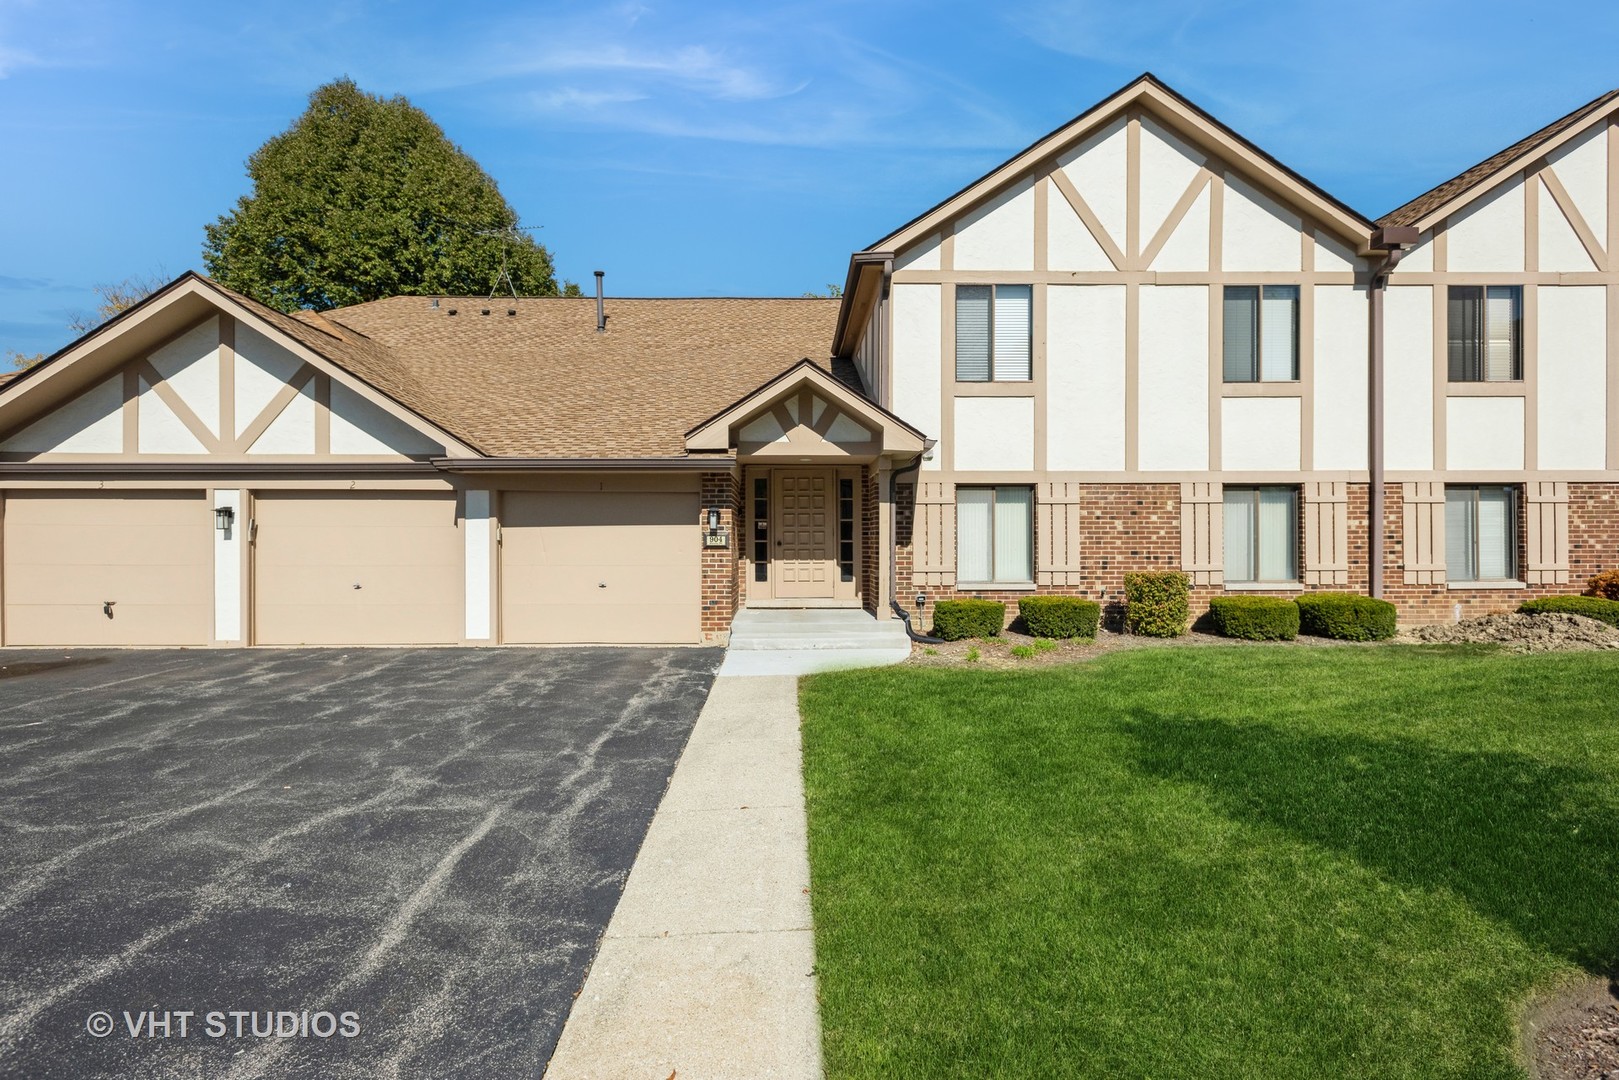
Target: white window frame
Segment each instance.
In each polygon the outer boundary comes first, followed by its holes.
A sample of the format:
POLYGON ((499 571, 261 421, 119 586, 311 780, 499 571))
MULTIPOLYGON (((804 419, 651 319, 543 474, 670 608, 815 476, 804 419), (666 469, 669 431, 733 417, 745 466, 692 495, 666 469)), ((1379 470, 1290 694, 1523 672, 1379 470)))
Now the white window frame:
POLYGON ((1519 578, 1518 535, 1523 502, 1517 486, 1502 484, 1482 484, 1450 485, 1445 486, 1445 504, 1446 524, 1445 549, 1446 581, 1451 584, 1516 582, 1519 578), (1506 546, 1503 554, 1504 574, 1500 576, 1480 576, 1480 569, 1484 564, 1479 523, 1481 495, 1485 492, 1505 495, 1507 526, 1502 539, 1506 546), (1452 565, 1451 552, 1457 541, 1453 534, 1453 499, 1455 495, 1471 496, 1470 550, 1466 557, 1467 563, 1460 567, 1452 565))
POLYGON ((1034 490, 1031 485, 1008 484, 1004 485, 959 485, 956 489, 957 504, 956 523, 957 587, 987 586, 1032 586, 1034 573, 1034 532, 1036 516, 1034 490), (997 568, 1001 561, 997 546, 1002 540, 997 526, 1002 492, 1015 491, 1022 493, 1027 509, 1025 563, 1028 573, 1017 576, 1001 576, 997 568), (962 573, 967 561, 963 554, 964 531, 961 495, 970 492, 989 492, 987 562, 990 572, 986 577, 962 573))
POLYGON ((1223 580, 1226 585, 1248 586, 1252 587, 1293 585, 1299 582, 1301 561, 1299 520, 1300 500, 1299 488, 1291 485, 1226 485, 1223 494, 1223 511, 1225 518, 1225 532, 1223 538, 1223 580), (1282 542, 1287 552, 1287 563, 1283 576, 1265 577, 1263 569, 1277 539, 1263 536, 1263 516, 1260 511, 1262 492, 1284 492, 1288 495, 1287 534, 1282 542), (1252 576, 1244 577, 1233 572, 1232 531, 1234 508, 1250 514, 1249 549, 1243 557, 1252 570, 1252 576))
POLYGON ((1227 383, 1298 382, 1300 369, 1300 311, 1301 287, 1297 285, 1234 284, 1224 286, 1221 295, 1223 331, 1221 345, 1222 380, 1227 383), (1233 299, 1247 299, 1234 296, 1236 290, 1252 293, 1252 330, 1249 355, 1239 360, 1246 370, 1237 377, 1233 377, 1231 326, 1225 326, 1233 299), (1284 330, 1290 341, 1287 373, 1283 375, 1266 369, 1274 365, 1267 355, 1266 342, 1274 343, 1282 330, 1271 325, 1277 306, 1284 301, 1287 305, 1289 326, 1284 330))
POLYGON ((955 289, 955 324, 957 329, 954 363, 955 381, 963 383, 1030 382, 1033 378, 1033 286, 1028 284, 958 284, 955 289), (962 301, 966 295, 986 295, 989 303, 987 378, 964 378, 962 373, 961 332, 962 301), (1002 290, 1020 290, 1026 297, 1027 321, 1021 341, 1023 355, 1017 362, 1019 366, 1015 372, 1010 369, 1011 359, 1003 361, 1000 354, 1006 338, 998 319, 1002 306, 999 301, 1002 290))

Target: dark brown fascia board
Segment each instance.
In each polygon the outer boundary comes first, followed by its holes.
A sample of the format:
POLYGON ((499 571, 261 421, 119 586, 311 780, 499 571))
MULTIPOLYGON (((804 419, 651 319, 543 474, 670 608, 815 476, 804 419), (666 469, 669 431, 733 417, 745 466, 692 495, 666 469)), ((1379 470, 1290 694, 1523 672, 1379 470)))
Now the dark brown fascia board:
POLYGON ((850 328, 849 324, 858 294, 865 281, 872 276, 867 271, 871 268, 880 269, 894 257, 894 252, 881 250, 857 252, 851 256, 832 345, 832 355, 845 358, 853 349, 845 340, 850 328))
POLYGON ((237 475, 257 477, 280 475, 296 477, 435 475, 438 471, 430 461, 358 463, 316 462, 309 463, 241 462, 200 462, 193 464, 178 462, 117 462, 85 463, 53 461, 49 462, 0 462, 0 478, 20 478, 32 476, 107 476, 176 477, 237 475))
POLYGON ((734 467, 736 458, 726 453, 705 457, 637 458, 562 458, 502 457, 459 459, 455 458, 434 458, 430 464, 437 470, 452 473, 577 471, 715 471, 734 467))

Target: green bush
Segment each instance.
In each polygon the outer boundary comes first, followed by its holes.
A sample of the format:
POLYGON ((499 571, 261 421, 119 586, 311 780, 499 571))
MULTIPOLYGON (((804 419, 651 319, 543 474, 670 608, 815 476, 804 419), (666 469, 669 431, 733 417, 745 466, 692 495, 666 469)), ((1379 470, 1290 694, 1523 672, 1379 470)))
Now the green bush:
POLYGON ((1557 595, 1524 601, 1517 610, 1524 614, 1558 613, 1576 614, 1599 620, 1619 628, 1619 601, 1590 596, 1557 595))
POLYGON ((940 601, 935 607, 932 635, 948 641, 997 636, 1005 625, 1006 605, 1002 602, 977 599, 940 601))
POLYGON ((1126 602, 1126 626, 1130 633, 1160 637, 1175 637, 1185 632, 1189 616, 1189 578, 1183 573, 1176 571, 1129 572, 1124 575, 1126 602))
POLYGON ((1032 596, 1019 599, 1018 608, 1028 633, 1033 637, 1058 639, 1079 638, 1091 639, 1096 636, 1101 614, 1101 606, 1098 602, 1070 596, 1032 596))
POLYGON ((1299 596, 1296 601, 1300 612, 1300 631, 1305 634, 1354 641, 1384 640, 1392 637, 1396 631, 1397 609, 1392 603, 1363 595, 1338 592, 1311 592, 1299 596))
POLYGON ((1215 627, 1220 634, 1227 637, 1251 640, 1293 640, 1297 635, 1300 623, 1300 608, 1293 600, 1269 596, 1241 595, 1217 597, 1210 600, 1210 614, 1215 627))

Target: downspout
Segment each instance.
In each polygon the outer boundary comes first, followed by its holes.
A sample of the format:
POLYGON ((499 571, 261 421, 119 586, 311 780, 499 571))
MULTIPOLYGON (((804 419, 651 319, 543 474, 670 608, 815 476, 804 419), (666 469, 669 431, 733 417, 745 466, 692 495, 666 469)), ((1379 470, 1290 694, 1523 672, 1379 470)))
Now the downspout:
POLYGON ((1372 597, 1381 599, 1384 593, 1385 485, 1385 447, 1384 296, 1389 278, 1404 255, 1416 242, 1419 233, 1413 226, 1379 228, 1372 234, 1371 249, 1382 252, 1382 258, 1372 271, 1368 287, 1370 306, 1369 345, 1369 399, 1368 590, 1372 597))
MULTIPOLYGON (((911 626, 911 615, 897 600, 897 553, 898 543, 897 512, 896 508, 896 525, 889 552, 890 608, 901 620, 910 641, 931 645, 944 643, 942 639, 920 634, 911 626)), ((900 475, 918 473, 925 455, 935 443, 929 440, 923 453, 918 455, 904 468, 891 472, 888 499, 890 506, 897 508, 896 492, 900 475)))

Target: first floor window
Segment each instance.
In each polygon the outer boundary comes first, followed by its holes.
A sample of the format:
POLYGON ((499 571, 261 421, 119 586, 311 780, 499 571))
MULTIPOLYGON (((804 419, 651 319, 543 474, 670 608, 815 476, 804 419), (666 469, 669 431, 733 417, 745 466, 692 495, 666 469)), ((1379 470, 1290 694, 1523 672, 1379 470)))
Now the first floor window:
POLYGON ((1298 580, 1298 519, 1297 490, 1291 487, 1277 486, 1238 487, 1228 486, 1224 490, 1224 579, 1229 583, 1270 582, 1292 582, 1298 580))
POLYGON ((1033 488, 1017 486, 963 487, 957 489, 957 580, 964 583, 1025 583, 1033 581, 1033 488))
POLYGON ((1299 287, 1294 285, 1229 285, 1223 289, 1223 376, 1225 382, 1297 381, 1299 377, 1298 358, 1299 287))
POLYGON ((1448 293, 1448 357, 1449 379, 1454 382, 1513 381, 1522 379, 1521 323, 1522 319, 1522 286, 1450 286, 1448 293))
POLYGON ((1032 379, 1032 285, 957 285, 956 290, 956 379, 963 382, 1028 381, 1032 379))
POLYGON ((1446 493, 1445 542, 1446 550, 1446 573, 1448 581, 1507 581, 1516 578, 1516 491, 1511 486, 1447 486, 1446 493))

